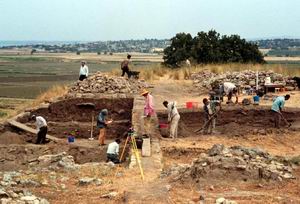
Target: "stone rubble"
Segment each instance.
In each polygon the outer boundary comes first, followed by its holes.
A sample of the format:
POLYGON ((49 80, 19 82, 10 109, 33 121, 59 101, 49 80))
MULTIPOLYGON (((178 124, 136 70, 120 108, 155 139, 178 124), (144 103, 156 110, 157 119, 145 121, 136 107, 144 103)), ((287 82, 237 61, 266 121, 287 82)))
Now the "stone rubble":
POLYGON ((49 204, 49 200, 48 202, 46 199, 38 197, 29 192, 25 190, 9 190, 5 191, 5 190, 0 188, 0 203, 3 204, 49 204))
POLYGON ((252 179, 263 179, 281 181, 284 179, 292 179, 296 178, 292 174, 292 168, 290 164, 284 163, 273 157, 266 152, 257 148, 248 148, 237 146, 227 148, 223 145, 217 144, 208 150, 206 154, 202 153, 199 158, 194 160, 191 165, 185 164, 177 164, 168 169, 162 173, 162 176, 171 176, 174 180, 191 178, 196 179, 202 177, 205 175, 212 174, 211 179, 215 171, 224 172, 230 172, 230 175, 235 176, 239 173, 252 179))
MULTIPOLYGON (((229 72, 229 71, 222 74, 218 74, 208 71, 202 71, 197 73, 193 73, 190 78, 191 79, 193 80, 193 86, 201 90, 210 90, 212 89, 212 85, 216 83, 231 82, 239 86, 244 87, 255 86, 256 84, 256 71, 248 70, 243 70, 245 71, 235 72, 229 72)), ((296 87, 296 83, 292 78, 292 77, 283 76, 282 74, 276 73, 274 71, 269 70, 269 71, 258 71, 259 85, 263 86, 265 82, 265 78, 267 77, 271 77, 271 81, 276 84, 282 84, 286 86, 288 87, 286 88, 292 89, 296 87)))
MULTIPOLYGON (((98 169, 101 173, 103 175, 115 168, 115 165, 110 163, 87 163, 80 165, 76 164, 73 157, 63 152, 55 155, 43 155, 35 159, 31 159, 29 163, 31 164, 29 169, 25 170, 12 171, 0 172, 0 204, 49 204, 49 201, 43 198, 37 197, 30 192, 25 188, 38 188, 42 186, 55 188, 61 190, 67 190, 66 184, 60 182, 68 182, 70 178, 59 175, 63 170, 67 173, 75 170, 76 175, 79 169, 93 168, 98 169), (40 177, 40 175, 44 175, 44 177, 40 177)), ((84 186, 92 184, 99 186, 105 182, 102 179, 98 178, 83 177, 78 179, 78 186, 84 186)), ((119 195, 115 192, 111 192, 102 196, 106 198, 113 198, 119 195)))
POLYGON ((90 184, 94 184, 98 186, 102 185, 103 181, 101 179, 93 178, 86 177, 84 178, 79 179, 78 185, 81 186, 89 185, 90 184))
POLYGON ((221 197, 217 199, 216 200, 215 204, 237 204, 237 202, 226 199, 222 197, 221 197))
POLYGON ((75 164, 75 162, 73 156, 67 155, 67 153, 65 152, 60 153, 55 155, 45 155, 38 157, 37 161, 38 161, 37 165, 43 167, 47 167, 50 169, 58 169, 60 168, 66 170, 75 170, 79 168, 79 165, 75 164))
POLYGON ((115 191, 105 194, 101 195, 100 198, 107 198, 111 199, 117 197, 118 196, 118 192, 113 192, 115 191))
POLYGON ((124 77, 110 76, 107 75, 100 72, 98 72, 93 75, 82 81, 79 81, 75 82, 73 86, 69 88, 69 94, 79 93, 80 94, 87 93, 98 94, 96 93, 114 94, 118 93, 123 94, 127 93, 130 94, 139 93, 141 89, 148 87, 148 85, 145 81, 133 79, 128 79, 124 77))

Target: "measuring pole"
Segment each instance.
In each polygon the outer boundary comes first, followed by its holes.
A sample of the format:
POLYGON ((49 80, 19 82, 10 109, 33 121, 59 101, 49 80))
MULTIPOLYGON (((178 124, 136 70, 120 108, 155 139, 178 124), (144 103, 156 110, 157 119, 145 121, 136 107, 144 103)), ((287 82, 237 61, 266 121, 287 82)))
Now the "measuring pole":
POLYGON ((258 71, 257 69, 256 76, 256 90, 258 90, 258 71))

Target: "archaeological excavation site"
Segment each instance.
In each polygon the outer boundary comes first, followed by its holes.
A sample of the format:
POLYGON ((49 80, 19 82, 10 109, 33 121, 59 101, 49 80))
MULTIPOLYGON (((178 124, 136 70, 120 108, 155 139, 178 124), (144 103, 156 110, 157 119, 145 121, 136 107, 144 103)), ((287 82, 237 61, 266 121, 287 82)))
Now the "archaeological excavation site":
MULTIPOLYGON (((296 99, 300 97, 299 90, 285 91, 291 95, 291 100, 286 102, 289 106, 284 109, 284 116, 290 125, 284 125, 279 129, 274 127, 275 118, 271 110, 272 99, 277 93, 271 93, 259 105, 249 104, 224 104, 216 118, 216 129, 210 134, 204 134, 202 128, 205 123, 202 101, 208 94, 208 85, 205 77, 221 79, 217 74, 199 73, 191 79, 192 83, 184 87, 171 80, 167 83, 156 82, 151 84, 141 80, 96 74, 83 81, 74 83, 65 95, 43 103, 35 107, 29 107, 0 125, 0 203, 24 204, 71 203, 214 203, 222 204, 247 203, 300 203, 299 193, 300 189, 300 132, 300 109, 296 99), (163 100, 177 100, 177 108, 180 115, 177 138, 170 138, 170 126, 167 109, 161 105, 163 100), (37 138, 35 121, 31 119, 31 115, 42 116, 48 122, 47 144, 34 144, 37 138), (106 127, 106 145, 100 146, 98 140, 99 130, 97 126, 98 114, 104 109, 108 110, 107 119, 114 121, 106 127), (121 139, 119 154, 124 157, 120 164, 107 161, 108 144, 117 139, 121 139), (147 88, 154 98, 156 114, 150 117, 144 115, 145 98, 139 93, 147 88), (171 85, 182 97, 174 98, 173 91, 168 89, 171 85), (186 105, 194 100, 193 106, 186 105)), ((247 98, 247 94, 240 93, 241 99, 247 98)))

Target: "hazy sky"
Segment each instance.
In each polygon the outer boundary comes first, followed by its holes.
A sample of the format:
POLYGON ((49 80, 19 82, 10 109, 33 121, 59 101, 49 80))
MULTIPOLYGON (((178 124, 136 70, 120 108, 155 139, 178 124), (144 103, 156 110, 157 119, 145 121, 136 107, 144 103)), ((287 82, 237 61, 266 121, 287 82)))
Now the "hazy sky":
POLYGON ((206 31, 214 29, 222 34, 238 34, 245 38, 254 38, 277 37, 287 36, 290 37, 300 37, 300 0, 0 0, 0 40, 81 40, 85 41, 104 40, 138 39, 151 38, 169 38, 180 32, 188 32, 194 35, 199 31, 206 31))

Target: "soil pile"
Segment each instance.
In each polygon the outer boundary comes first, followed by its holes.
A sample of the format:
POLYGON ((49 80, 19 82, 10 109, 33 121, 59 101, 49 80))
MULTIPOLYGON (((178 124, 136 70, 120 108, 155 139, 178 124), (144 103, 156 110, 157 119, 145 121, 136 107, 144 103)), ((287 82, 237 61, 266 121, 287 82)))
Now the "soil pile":
MULTIPOLYGON (((192 74, 190 78, 193 80, 193 83, 196 88, 205 90, 206 89, 211 89, 213 84, 218 83, 227 82, 231 82, 239 86, 255 86, 256 84, 256 72, 251 70, 244 70, 246 71, 236 72, 227 72, 222 74, 218 74, 208 71, 203 71, 196 73, 192 74)), ((270 77, 272 82, 276 84, 282 84, 292 88, 296 87, 296 82, 290 77, 283 76, 282 74, 276 73, 270 70, 268 71, 259 71, 258 73, 259 85, 262 86, 264 85, 266 77, 270 77)))
POLYGON ((100 72, 97 72, 97 73, 93 75, 82 81, 77 81, 69 90, 69 94, 72 93, 104 93, 108 94, 125 93, 137 93, 142 89, 148 87, 147 83, 143 81, 134 79, 128 79, 124 77, 109 76, 104 74, 100 72))
POLYGON ((15 133, 11 132, 8 132, 8 131, 1 134, 0 135, 0 144, 2 145, 19 144, 25 144, 27 143, 25 137, 26 136, 19 135, 15 133))
POLYGON ((292 168, 289 164, 280 162, 279 159, 274 158, 268 153, 256 148, 246 148, 238 146, 227 148, 222 145, 216 144, 206 153, 201 153, 200 157, 194 160, 191 165, 177 165, 172 167, 164 173, 170 175, 174 180, 191 178, 194 180, 206 178, 215 179, 221 179, 226 177, 228 179, 242 179, 246 180, 251 179, 263 179, 280 181, 284 179, 291 179, 295 177, 292 174, 292 168))

